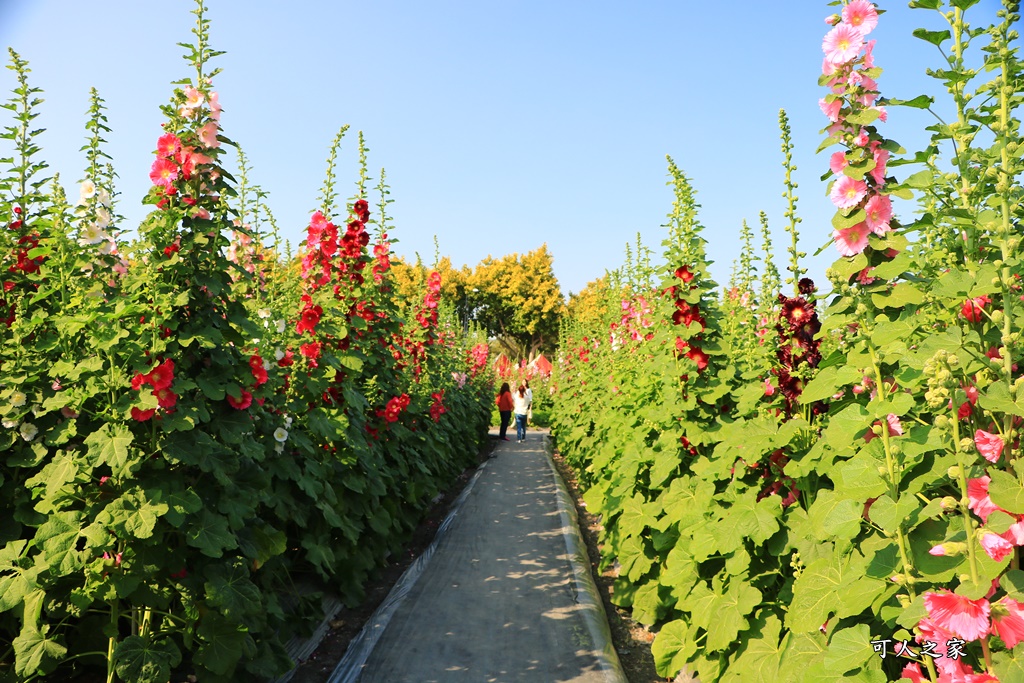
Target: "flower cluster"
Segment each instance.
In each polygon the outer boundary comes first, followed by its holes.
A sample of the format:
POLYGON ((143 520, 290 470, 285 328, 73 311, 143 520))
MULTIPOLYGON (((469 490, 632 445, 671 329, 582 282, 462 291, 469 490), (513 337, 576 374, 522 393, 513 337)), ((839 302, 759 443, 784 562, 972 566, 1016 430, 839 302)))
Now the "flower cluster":
MULTIPOLYGON (((152 387, 152 395, 157 399, 159 407, 168 410, 175 407, 178 397, 171 389, 174 379, 174 360, 166 359, 146 374, 138 373, 131 380, 132 389, 138 391, 147 385, 152 387)), ((131 407, 131 417, 138 421, 147 421, 154 416, 156 409, 141 409, 137 407, 131 407)))
POLYGON ((633 301, 625 300, 621 301, 622 314, 619 321, 611 323, 610 327, 611 331, 609 340, 613 348, 617 348, 623 340, 628 339, 633 341, 650 340, 654 337, 653 332, 642 332, 653 325, 650 315, 651 307, 643 296, 637 295, 633 301))
POLYGON ((347 274, 352 283, 359 285, 363 284, 364 280, 362 272, 367 260, 364 253, 364 248, 369 244, 369 235, 366 229, 366 224, 369 219, 368 203, 363 199, 359 199, 354 203, 352 211, 353 217, 347 225, 346 232, 341 238, 341 256, 338 268, 341 273, 347 274))
POLYGON ((760 468, 764 485, 757 497, 757 501, 772 495, 781 495, 784 490, 786 493, 782 501, 782 508, 788 507, 797 501, 799 493, 796 481, 792 478, 784 474, 784 469, 789 459, 781 449, 773 452, 767 463, 751 465, 752 468, 760 468))
POLYGON ((822 71, 831 92, 819 101, 819 106, 831 123, 827 129, 831 140, 844 145, 848 149, 833 153, 830 160, 830 170, 837 178, 831 185, 830 198, 845 220, 846 227, 837 227, 832 234, 837 248, 844 257, 863 253, 871 233, 881 236, 891 231, 892 207, 890 197, 883 192, 886 182, 885 176, 889 153, 883 146, 883 140, 869 123, 875 120, 887 121, 885 108, 875 104, 879 95, 875 79, 881 72, 874 65, 872 53, 876 41, 865 38, 878 24, 878 15, 874 5, 866 0, 854 0, 843 7, 842 15, 834 15, 827 20, 833 27, 823 40, 824 61, 822 71))
POLYGON ((426 284, 427 290, 425 295, 422 309, 416 314, 416 318, 420 325, 424 329, 429 329, 437 326, 438 315, 437 308, 440 300, 441 280, 440 274, 436 271, 431 271, 428 276, 426 284))
POLYGON ((778 380, 778 387, 786 402, 787 412, 793 413, 803 388, 807 373, 821 362, 820 341, 814 338, 821 328, 814 301, 807 300, 815 291, 814 283, 809 278, 802 278, 798 284, 800 296, 788 297, 780 293, 779 298, 780 307, 776 327, 778 338, 776 356, 778 365, 771 370, 778 380))
POLYGON ((429 411, 431 419, 436 423, 440 421, 441 415, 447 412, 447 408, 443 405, 444 390, 432 393, 431 397, 433 401, 429 411))
MULTIPOLYGON (((180 138, 172 133, 166 133, 157 140, 156 159, 151 166, 150 180, 164 198, 159 206, 166 208, 166 198, 178 194, 178 181, 191 181, 201 166, 213 163, 212 159, 192 146, 185 145, 180 138)), ((211 148, 220 145, 216 140, 216 122, 211 122, 199 131, 200 139, 205 147, 211 148), (203 130, 211 125, 214 127, 214 144, 203 138, 203 130)), ((187 206, 195 205, 195 200, 187 195, 181 197, 181 202, 187 206)), ((196 209, 195 216, 201 218, 210 218, 206 209, 196 209)))
POLYGON ((313 288, 327 284, 331 276, 331 260, 338 251, 338 230, 336 226, 327 220, 321 212, 317 211, 312 216, 307 231, 306 251, 301 262, 301 272, 303 278, 309 278, 313 288), (315 273, 316 277, 310 276, 311 272, 315 273))
MULTIPOLYGON (((697 288, 697 284, 691 284, 695 276, 685 265, 675 269, 674 276, 680 280, 682 284, 669 287, 666 293, 670 296, 675 297, 675 310, 672 317, 673 324, 683 326, 689 330, 691 325, 696 324, 698 328, 690 333, 690 338, 700 334, 706 328, 706 322, 700 312, 699 305, 689 303, 684 298, 688 292, 697 288)), ((698 371, 703 371, 708 365, 709 357, 700 347, 692 344, 687 339, 677 336, 675 342, 676 352, 679 357, 685 356, 693 361, 697 365, 698 371)))
POLYGON ((478 373, 486 367, 488 362, 490 350, 486 343, 479 343, 471 348, 467 353, 467 358, 470 368, 470 375, 475 378, 478 373))
POLYGON ((408 394, 404 393, 399 396, 394 397, 389 400, 385 408, 377 411, 377 415, 385 420, 389 423, 393 423, 398 421, 402 412, 409 406, 411 400, 408 394))

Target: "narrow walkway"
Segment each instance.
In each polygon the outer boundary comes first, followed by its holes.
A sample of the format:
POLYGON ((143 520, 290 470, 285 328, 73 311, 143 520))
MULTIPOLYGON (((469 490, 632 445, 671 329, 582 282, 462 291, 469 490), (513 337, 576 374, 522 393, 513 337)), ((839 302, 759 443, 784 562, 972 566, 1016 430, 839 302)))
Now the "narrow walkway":
POLYGON ((532 429, 524 443, 516 443, 514 429, 510 429, 510 442, 501 442, 457 508, 451 523, 411 587, 404 576, 381 609, 390 605, 390 615, 376 615, 367 626, 373 646, 363 661, 342 663, 330 681, 367 683, 522 682, 625 683, 625 679, 610 640, 606 618, 590 573, 571 503, 547 453, 547 434, 532 429))

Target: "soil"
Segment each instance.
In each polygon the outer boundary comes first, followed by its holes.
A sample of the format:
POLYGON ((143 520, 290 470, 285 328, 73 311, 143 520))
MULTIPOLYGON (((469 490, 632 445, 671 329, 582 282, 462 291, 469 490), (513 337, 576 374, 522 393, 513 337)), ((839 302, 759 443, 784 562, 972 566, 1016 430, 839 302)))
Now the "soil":
POLYGON ((327 635, 312 655, 298 666, 292 678, 292 683, 325 683, 345 654, 351 640, 356 637, 398 580, 413 561, 423 553, 433 540, 439 525, 443 522, 449 511, 450 506, 466 486, 478 467, 487 459, 498 442, 491 437, 478 456, 476 465, 465 470, 429 509, 401 555, 392 559, 365 588, 365 599, 360 605, 342 608, 331 623, 327 635))
POLYGON ((598 539, 601 526, 596 515, 591 513, 583 506, 574 471, 557 451, 552 455, 555 465, 567 485, 570 495, 574 501, 583 538, 587 547, 592 573, 603 602, 611 630, 612 640, 629 683, 658 683, 671 680, 657 675, 651 648, 655 634, 646 627, 632 620, 628 611, 618 607, 610 601, 613 590, 614 574, 611 570, 599 573, 600 554, 598 539))
MULTIPOLYGON (((475 467, 466 470, 429 510, 401 556, 390 562, 366 588, 366 599, 356 607, 344 607, 331 623, 331 630, 310 658, 298 666, 292 679, 292 683, 325 683, 344 655, 350 641, 355 638, 407 568, 431 543, 439 525, 447 515, 451 504, 464 488, 474 473, 475 467)), ((554 461, 574 500, 583 536, 587 547, 593 575, 605 606, 614 644, 629 683, 655 683, 669 680, 657 675, 650 647, 655 634, 630 619, 628 611, 620 609, 610 602, 614 576, 610 571, 600 575, 597 570, 600 559, 597 539, 600 526, 596 518, 581 505, 575 475, 559 454, 554 453, 554 461)), ((492 438, 479 456, 478 465, 486 460, 498 441, 492 438)))

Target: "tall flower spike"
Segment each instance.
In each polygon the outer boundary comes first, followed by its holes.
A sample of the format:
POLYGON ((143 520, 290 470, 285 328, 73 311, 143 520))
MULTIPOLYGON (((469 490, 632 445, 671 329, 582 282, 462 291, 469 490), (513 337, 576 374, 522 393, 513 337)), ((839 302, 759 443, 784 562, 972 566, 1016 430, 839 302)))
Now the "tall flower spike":
POLYGON ((334 215, 337 196, 335 188, 335 174, 337 158, 344 137, 350 126, 345 123, 339 130, 332 142, 329 153, 325 178, 319 199, 321 213, 329 218, 334 215))
POLYGON ((787 220, 786 229, 791 237, 791 243, 789 247, 791 278, 787 278, 787 284, 793 285, 794 293, 798 293, 798 283, 807 271, 800 267, 800 259, 806 257, 806 253, 799 251, 798 242, 799 236, 797 227, 801 220, 797 215, 796 208, 798 198, 794 193, 797 186, 792 177, 797 168, 793 163, 793 146, 788 116, 784 110, 780 108, 779 117, 779 126, 781 131, 782 151, 784 156, 783 165, 785 172, 784 183, 786 189, 782 196, 788 202, 784 215, 787 220))

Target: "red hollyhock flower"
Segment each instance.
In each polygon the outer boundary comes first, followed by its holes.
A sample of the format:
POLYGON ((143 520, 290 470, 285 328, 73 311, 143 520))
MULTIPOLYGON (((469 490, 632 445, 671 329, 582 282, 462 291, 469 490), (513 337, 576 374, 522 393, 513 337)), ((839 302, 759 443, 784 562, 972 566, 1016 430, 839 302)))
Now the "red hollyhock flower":
POLYGON ((155 409, 141 410, 136 407, 131 407, 131 415, 132 419, 142 422, 150 420, 155 414, 155 409))
POLYGON ((316 326, 319 322, 323 313, 322 307, 318 305, 312 305, 310 297, 307 295, 302 298, 306 301, 306 305, 300 315, 300 319, 296 326, 296 332, 300 335, 306 332, 313 336, 316 326))
POLYGON ((132 378, 131 385, 132 389, 136 390, 140 390, 144 385, 148 384, 152 384, 151 376, 147 374, 138 373, 132 378))
POLYGON ((289 349, 284 352, 283 357, 277 361, 279 367, 288 367, 294 364, 294 353, 289 349))
POLYGON ((168 388, 162 388, 160 389, 154 389, 152 393, 158 400, 160 407, 167 409, 168 408, 173 408, 176 404, 178 396, 168 388))
POLYGON ((318 367, 316 361, 319 357, 321 353, 322 345, 319 341, 312 343, 308 343, 300 345, 300 353, 304 356, 309 359, 313 367, 318 367))
POLYGON ((150 177, 153 184, 166 189, 170 188, 179 175, 179 170, 177 164, 172 160, 161 158, 154 161, 151 168, 150 177))
POLYGON ((676 269, 674 274, 678 278, 684 283, 689 283, 694 279, 694 274, 689 270, 688 266, 684 265, 676 269))
POLYGON ((252 394, 244 389, 241 389, 241 399, 236 399, 229 394, 227 398, 228 403, 234 408, 239 410, 243 410, 249 407, 252 402, 252 394))
POLYGON ((697 364, 698 371, 703 371, 708 365, 709 356, 697 347, 691 347, 689 351, 687 351, 685 355, 697 364))
POLYGON ((173 382, 174 361, 168 358, 151 371, 148 376, 148 382, 153 386, 155 390, 160 390, 169 388, 173 382))
POLYGON ((981 296, 969 299, 964 302, 961 308, 961 316, 970 322, 975 323, 981 322, 984 308, 991 303, 991 299, 987 296, 981 296))
POLYGON ((158 140, 157 145, 157 153, 159 157, 169 158, 173 157, 180 151, 182 146, 179 138, 171 133, 163 134, 158 140))

